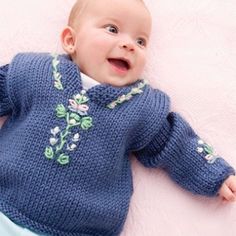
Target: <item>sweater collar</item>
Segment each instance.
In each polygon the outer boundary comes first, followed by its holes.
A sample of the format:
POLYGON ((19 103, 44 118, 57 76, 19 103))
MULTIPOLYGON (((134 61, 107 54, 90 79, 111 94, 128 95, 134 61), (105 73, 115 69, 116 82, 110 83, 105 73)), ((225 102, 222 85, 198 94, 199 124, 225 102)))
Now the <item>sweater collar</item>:
MULTIPOLYGON (((106 106, 116 100, 121 96, 130 93, 132 89, 138 86, 138 84, 143 80, 139 80, 134 83, 133 84, 121 87, 117 87, 107 84, 100 84, 100 83, 88 89, 86 92, 90 100, 98 104, 100 104, 106 106)), ((65 84, 65 89, 69 93, 75 93, 75 89, 78 93, 82 90, 84 90, 81 78, 81 74, 78 66, 72 61, 68 55, 61 55, 57 58, 59 59, 59 71, 62 77, 62 82, 66 83, 65 84)))

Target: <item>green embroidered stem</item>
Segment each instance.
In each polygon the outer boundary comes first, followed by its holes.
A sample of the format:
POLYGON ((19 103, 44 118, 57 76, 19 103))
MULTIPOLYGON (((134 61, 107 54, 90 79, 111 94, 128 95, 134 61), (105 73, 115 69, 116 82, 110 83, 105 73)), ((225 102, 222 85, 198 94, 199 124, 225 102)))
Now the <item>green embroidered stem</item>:
POLYGON ((69 119, 70 115, 67 111, 66 115, 66 119, 68 125, 69 123, 69 119))
POLYGON ((67 117, 66 118, 67 122, 67 126, 65 130, 60 133, 60 146, 59 144, 56 148, 56 153, 57 153, 62 150, 62 147, 63 149, 65 142, 66 144, 66 138, 71 132, 69 130, 74 127, 77 126, 81 125, 79 124, 81 123, 70 124, 70 122, 69 117, 70 117, 69 113, 67 113, 67 117))
POLYGON ((65 139, 68 134, 70 133, 72 133, 68 131, 70 127, 68 126, 67 126, 65 131, 62 131, 60 134, 60 145, 56 146, 56 154, 60 151, 61 151, 64 146, 65 142, 66 144, 66 139, 65 139))

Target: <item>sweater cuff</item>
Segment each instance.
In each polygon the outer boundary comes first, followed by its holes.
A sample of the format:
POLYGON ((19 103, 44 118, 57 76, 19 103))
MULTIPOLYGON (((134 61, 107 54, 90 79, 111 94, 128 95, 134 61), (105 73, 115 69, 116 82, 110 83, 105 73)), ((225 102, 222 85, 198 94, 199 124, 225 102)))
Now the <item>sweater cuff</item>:
POLYGON ((213 148, 199 138, 188 124, 177 114, 172 114, 169 118, 170 125, 169 130, 169 136, 168 147, 165 148, 159 158, 162 165, 167 171, 173 180, 186 189, 192 192, 192 193, 209 196, 216 196, 222 184, 230 175, 234 175, 235 173, 234 169, 221 157, 214 153, 213 148))
POLYGON ((7 85, 6 76, 7 78, 8 65, 6 65, 1 67, 0 68, 0 117, 6 115, 10 114, 11 110, 10 101, 8 95, 7 89, 7 85))

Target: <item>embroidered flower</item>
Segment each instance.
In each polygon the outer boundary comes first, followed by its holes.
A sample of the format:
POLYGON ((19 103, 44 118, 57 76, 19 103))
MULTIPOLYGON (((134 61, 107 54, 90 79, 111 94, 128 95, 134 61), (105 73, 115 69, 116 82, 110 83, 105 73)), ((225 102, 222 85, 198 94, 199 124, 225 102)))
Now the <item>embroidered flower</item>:
MULTIPOLYGON (((50 130, 51 137, 49 138, 49 142, 51 146, 47 146, 44 151, 44 154, 47 159, 56 159, 59 164, 64 165, 68 164, 70 160, 69 155, 63 153, 63 149, 66 144, 66 150, 72 152, 77 148, 80 137, 78 132, 74 134, 72 132, 74 127, 79 127, 84 130, 87 130, 92 127, 92 118, 88 114, 89 107, 87 103, 89 99, 86 95, 86 91, 81 89, 81 92, 75 95, 68 101, 69 103, 68 107, 66 107, 62 104, 57 104, 56 109, 55 108, 57 118, 64 119, 65 123, 61 128, 57 126, 51 129, 50 130)), ((58 69, 58 66, 60 62, 58 59, 58 56, 53 54, 52 65, 52 70, 54 82, 54 87, 60 90, 64 89, 61 82, 62 77, 58 69)))
POLYGON ((70 106, 68 108, 72 111, 77 113, 83 116, 83 115, 87 115, 87 112, 89 108, 87 105, 83 104, 77 104, 76 100, 70 99, 69 100, 70 106))
POLYGON ((72 151, 77 147, 77 145, 73 143, 74 144, 68 145, 67 143, 67 150, 72 151))
POLYGON ((58 139, 53 137, 51 137, 50 139, 50 143, 53 147, 58 141, 58 139))
POLYGON ((118 101, 119 103, 123 103, 126 99, 126 95, 121 95, 123 96, 119 97, 118 101))
POLYGON ((74 96, 74 99, 77 104, 82 104, 86 103, 89 99, 88 98, 85 94, 85 90, 83 90, 82 89, 83 93, 78 94, 74 96))
POLYGON ((61 74, 58 71, 58 66, 59 64, 58 55, 54 54, 52 54, 53 59, 52 62, 53 80, 54 78, 54 87, 58 89, 59 90, 63 90, 63 86, 61 82, 61 78, 62 78, 61 74))
POLYGON ((205 150, 201 147, 197 147, 197 152, 199 153, 201 153, 205 150))
POLYGON ((66 123, 66 128, 62 129, 58 126, 50 130, 52 137, 50 137, 49 142, 51 146, 47 146, 44 153, 47 159, 51 159, 56 158, 58 163, 65 165, 69 163, 70 159, 69 155, 62 153, 63 148, 66 144, 66 150, 72 152, 77 148, 77 142, 79 141, 80 137, 79 133, 72 134, 71 140, 69 140, 72 132, 72 128, 77 126, 84 130, 87 130, 92 127, 92 118, 89 116, 87 116, 87 111, 89 110, 89 106, 85 103, 89 100, 84 91, 77 95, 73 96, 73 99, 69 99, 69 104, 67 109, 63 104, 58 104, 55 109, 57 118, 64 119, 66 123))
POLYGON ((58 126, 53 129, 51 129, 51 133, 54 137, 55 136, 60 132, 60 128, 58 126))
POLYGON ((133 88, 131 91, 133 95, 135 94, 139 94, 143 92, 140 88, 136 87, 138 88, 133 88))
POLYGON ((73 136, 72 141, 74 142, 78 142, 80 137, 79 133, 77 133, 73 136))
POLYGON ((216 153, 215 155, 213 148, 202 140, 200 138, 198 141, 198 145, 201 145, 197 147, 197 152, 200 153, 205 154, 204 158, 206 159, 209 164, 213 164, 219 157, 216 153))
POLYGON ((115 102, 111 102, 113 103, 110 103, 107 107, 111 109, 114 109, 116 107, 117 103, 115 102))
POLYGON ((131 94, 127 94, 126 97, 127 102, 129 100, 133 97, 131 94))
POLYGON ((199 145, 203 145, 204 143, 204 141, 200 139, 199 138, 198 143, 199 145))
POLYGON ((130 92, 128 94, 124 94, 118 97, 117 100, 113 101, 109 104, 107 106, 108 108, 113 109, 119 104, 121 104, 126 101, 128 101, 135 95, 140 94, 144 91, 141 89, 143 89, 147 82, 145 81, 143 81, 139 83, 137 87, 132 88, 130 92))

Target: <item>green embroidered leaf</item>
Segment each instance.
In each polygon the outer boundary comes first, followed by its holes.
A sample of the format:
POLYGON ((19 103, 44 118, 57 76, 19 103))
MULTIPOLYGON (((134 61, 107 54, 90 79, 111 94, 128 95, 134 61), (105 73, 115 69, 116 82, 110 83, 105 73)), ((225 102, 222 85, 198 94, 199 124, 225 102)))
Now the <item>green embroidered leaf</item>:
POLYGON ((88 101, 90 100, 85 96, 82 96, 82 101, 81 102, 82 104, 87 102, 88 101))
POLYGON ((126 95, 124 95, 120 96, 117 100, 117 103, 120 104, 124 102, 125 100, 126 102, 126 95))
POLYGON ((53 75, 55 80, 59 81, 62 77, 60 73, 55 71, 54 70, 53 75))
POLYGON ((70 116, 70 118, 72 118, 78 122, 79 122, 81 118, 80 117, 79 115, 75 113, 71 113, 70 116))
POLYGON ((85 117, 81 119, 81 128, 86 130, 89 129, 92 125, 92 118, 90 117, 85 117))
POLYGON ((64 154, 62 154, 58 157, 57 161, 62 165, 65 165, 69 163, 69 156, 64 154))
POLYGON ((143 92, 143 91, 138 88, 133 88, 131 91, 131 93, 135 95, 135 94, 139 94, 143 92))
POLYGON ((205 144, 204 149, 206 152, 207 153, 209 154, 213 154, 213 148, 207 144, 205 144))
POLYGON ((44 153, 47 159, 53 159, 54 155, 54 151, 53 151, 52 147, 48 146, 45 148, 45 152, 44 153))
POLYGON ((63 90, 63 87, 60 81, 56 81, 55 80, 54 85, 58 90, 63 90))
POLYGON ((56 109, 57 115, 56 113, 57 117, 62 118, 66 117, 66 109, 63 104, 58 104, 60 105, 57 105, 56 109))
POLYGON ((117 105, 116 102, 113 102, 109 104, 106 106, 110 109, 114 109, 116 106, 117 105))
POLYGON ((85 96, 80 94, 77 94, 74 98, 75 101, 78 105, 86 103, 89 99, 85 96))
POLYGON ((79 105, 82 104, 82 95, 78 94, 80 95, 77 95, 75 99, 74 98, 75 102, 79 105))
POLYGON ((53 68, 56 69, 57 69, 57 65, 59 64, 59 60, 57 60, 57 55, 52 55, 54 58, 52 62, 53 68))

